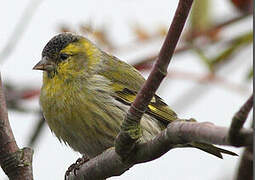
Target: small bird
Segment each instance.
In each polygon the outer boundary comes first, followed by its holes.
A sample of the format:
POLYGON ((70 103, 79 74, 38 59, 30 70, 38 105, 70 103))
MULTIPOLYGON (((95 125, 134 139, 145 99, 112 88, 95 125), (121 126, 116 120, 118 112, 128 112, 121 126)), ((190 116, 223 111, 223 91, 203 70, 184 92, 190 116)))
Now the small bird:
MULTIPOLYGON (((98 155, 108 148, 113 147, 115 138, 119 132, 121 124, 131 104, 134 100, 137 93, 145 81, 141 74, 135 68, 113 56, 106 53, 95 46, 94 44, 84 37, 70 33, 62 33, 52 38, 46 45, 42 52, 42 60, 34 66, 34 70, 43 70, 43 83, 40 95, 40 104, 45 118, 50 128, 59 140, 67 144, 74 150, 84 155, 90 159, 98 155)), ((145 142, 151 139, 167 127, 168 124, 178 119, 176 114, 159 96, 154 95, 146 110, 141 120, 141 125, 142 133, 140 141, 145 142)), ((194 147, 221 158, 223 153, 233 155, 237 154, 217 147, 210 144, 193 142, 185 145, 184 147, 194 147)))

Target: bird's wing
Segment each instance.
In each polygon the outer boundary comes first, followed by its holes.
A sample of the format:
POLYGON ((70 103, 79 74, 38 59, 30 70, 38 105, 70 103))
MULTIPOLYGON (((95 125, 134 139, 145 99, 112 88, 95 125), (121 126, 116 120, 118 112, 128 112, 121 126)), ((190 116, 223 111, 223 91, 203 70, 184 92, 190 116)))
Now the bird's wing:
MULTIPOLYGON (((159 96, 155 95, 154 95, 145 112, 153 116, 164 124, 166 125, 172 121, 176 120, 177 116, 175 112, 169 108, 169 107, 159 96)), ((125 104, 130 105, 135 99, 137 92, 131 90, 125 87, 125 89, 123 86, 123 88, 116 91, 115 92, 114 98, 119 101, 120 101, 125 104)))
MULTIPOLYGON (((139 72, 133 67, 121 61, 116 58, 111 56, 112 61, 108 61, 104 63, 111 63, 107 65, 108 69, 104 69, 100 74, 107 78, 108 79, 112 82, 113 92, 114 90, 113 96, 115 99, 125 104, 130 105, 134 101, 137 94, 137 93, 145 81, 145 80, 139 72)), ((177 119, 177 117, 176 113, 172 110, 170 108, 159 96, 155 95, 154 96, 146 109, 146 113, 151 115, 153 116, 161 122, 166 125, 172 121, 177 119)))

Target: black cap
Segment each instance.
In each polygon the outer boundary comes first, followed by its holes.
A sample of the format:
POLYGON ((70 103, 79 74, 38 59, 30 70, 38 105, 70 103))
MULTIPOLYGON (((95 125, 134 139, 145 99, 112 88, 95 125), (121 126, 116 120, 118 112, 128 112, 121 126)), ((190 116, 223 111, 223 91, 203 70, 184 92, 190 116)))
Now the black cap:
POLYGON ((79 36, 69 33, 62 33, 60 34, 55 36, 47 43, 42 52, 42 57, 46 56, 51 59, 56 59, 58 55, 58 53, 70 43, 75 42, 79 40, 79 36))

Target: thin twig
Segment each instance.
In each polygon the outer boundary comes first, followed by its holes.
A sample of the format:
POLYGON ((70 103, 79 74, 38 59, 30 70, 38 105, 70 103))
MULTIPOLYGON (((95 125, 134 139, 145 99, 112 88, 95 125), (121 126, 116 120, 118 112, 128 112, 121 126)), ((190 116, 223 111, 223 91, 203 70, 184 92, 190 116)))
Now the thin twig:
POLYGON ((232 121, 229 133, 229 141, 230 141, 232 145, 237 146, 241 143, 239 142, 244 140, 240 138, 240 130, 243 126, 247 118, 249 113, 253 106, 253 93, 250 97, 244 104, 240 109, 234 116, 232 120, 232 121))
POLYGON ((40 112, 39 114, 40 118, 36 120, 38 121, 37 122, 33 129, 32 133, 29 139, 28 144, 30 147, 34 147, 35 145, 35 144, 39 138, 42 134, 42 131, 43 129, 46 125, 45 120, 42 114, 40 112))
POLYGON ((17 145, 11 129, 10 124, 8 119, 8 115, 7 111, 5 98, 2 85, 1 76, 0 74, 0 165, 4 171, 7 176, 12 180, 19 180, 24 179, 31 180, 33 179, 32 168, 32 157, 33 151, 29 148, 19 149, 17 145))
POLYGON ((189 40, 205 35, 211 34, 216 31, 225 27, 232 24, 244 19, 252 15, 252 13, 246 13, 248 14, 243 14, 239 16, 232 18, 223 22, 219 23, 215 25, 209 29, 205 31, 199 31, 201 32, 197 31, 196 33, 191 33, 189 34, 188 32, 186 39, 189 40))
MULTIPOLYGON (((189 39, 193 38, 191 39, 197 38, 203 35, 212 33, 213 32, 223 28, 227 26, 237 22, 244 19, 244 18, 248 17, 252 15, 252 13, 247 13, 249 14, 244 14, 240 16, 236 17, 233 18, 223 22, 219 23, 215 25, 211 28, 207 30, 206 31, 193 33, 192 36, 188 34, 186 34, 187 37, 185 38, 189 39)), ((139 67, 143 66, 145 64, 153 62, 157 57, 157 55, 153 55, 149 57, 147 57, 137 61, 139 63, 135 63, 134 66, 135 67, 139 69, 139 67)), ((182 47, 178 48, 175 50, 175 54, 182 52, 186 52, 185 51, 190 49, 194 47, 192 45, 188 43, 189 44, 186 44, 182 47)), ((207 41, 208 44, 211 41, 207 41)), ((204 43, 203 45, 205 45, 204 43)))
MULTIPOLYGON (((151 65, 149 64, 152 64, 155 60, 156 59, 158 58, 158 55, 153 55, 155 56, 152 56, 144 58, 141 59, 136 61, 138 63, 133 64, 134 67, 139 70, 143 70, 144 68, 142 67, 146 66, 144 67, 149 67, 149 69, 151 69, 151 65)), ((191 49, 192 45, 191 47, 191 44, 187 44, 187 45, 179 47, 177 47, 174 51, 174 53, 175 55, 186 51, 187 50, 191 49)))
POLYGON ((133 150, 135 142, 139 139, 140 133, 139 124, 142 116, 145 110, 166 74, 167 74, 167 68, 169 64, 180 36, 189 13, 191 7, 194 0, 180 0, 173 20, 165 40, 161 49, 157 60, 151 73, 139 92, 138 93, 127 114, 122 125, 121 130, 119 134, 116 139, 115 147, 118 154, 124 156, 128 154, 133 150), (132 134, 129 133, 132 132, 132 134))

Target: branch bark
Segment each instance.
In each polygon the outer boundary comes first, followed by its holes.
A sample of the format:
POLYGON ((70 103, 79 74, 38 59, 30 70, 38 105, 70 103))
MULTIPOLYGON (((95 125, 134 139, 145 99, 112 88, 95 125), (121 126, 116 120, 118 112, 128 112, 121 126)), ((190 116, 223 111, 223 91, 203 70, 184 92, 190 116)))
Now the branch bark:
MULTIPOLYGON (((161 156, 170 150, 176 147, 176 145, 185 144, 192 141, 216 144, 221 145, 227 145, 231 146, 231 144, 228 140, 228 129, 224 127, 217 126, 211 123, 207 122, 200 123, 192 122, 182 121, 176 121, 172 123, 164 130, 153 139, 146 143, 141 143, 136 145, 136 149, 132 152, 132 156, 131 156, 123 161, 121 157, 116 153, 114 148, 108 149, 101 154, 85 163, 86 164, 82 164, 75 174, 73 172, 68 176, 68 180, 101 180, 110 177, 114 176, 118 176, 122 174, 134 165, 140 163, 151 161, 161 156)), ((246 140, 239 146, 250 146, 253 142, 253 129, 241 129, 240 132, 241 136, 246 140)))
MULTIPOLYGON (((252 180, 254 175, 253 176, 254 171, 253 166, 253 146, 247 146, 242 154, 240 162, 237 173, 235 180, 244 180, 242 179, 248 180, 252 180)), ((254 123, 252 121, 252 128, 254 123)))
POLYGON ((244 104, 240 109, 234 116, 232 119, 231 128, 230 126, 229 135, 229 140, 233 146, 239 146, 245 139, 244 140, 241 136, 240 138, 240 131, 244 124, 247 119, 249 113, 253 106, 253 93, 250 97, 244 104))
POLYGON ((32 158, 33 150, 29 148, 26 148, 20 149, 17 145, 12 131, 10 125, 8 118, 7 108, 1 80, 1 74, 0 77, 0 165, 7 176, 12 180, 31 180, 33 179, 32 168, 32 158))
POLYGON ((193 2, 193 0, 180 0, 172 22, 165 40, 159 53, 158 59, 157 59, 155 64, 147 80, 138 93, 127 114, 122 124, 120 132, 117 137, 115 143, 116 152, 124 158, 128 156, 133 150, 135 146, 136 141, 140 138, 141 133, 140 124, 140 120, 152 98, 159 86, 163 79, 167 74, 167 69, 182 31, 190 10, 193 2))
POLYGON ((240 163, 238 170, 237 176, 236 176, 235 180, 253 180, 253 150, 253 146, 248 146, 250 147, 246 147, 243 153, 241 158, 240 163))

